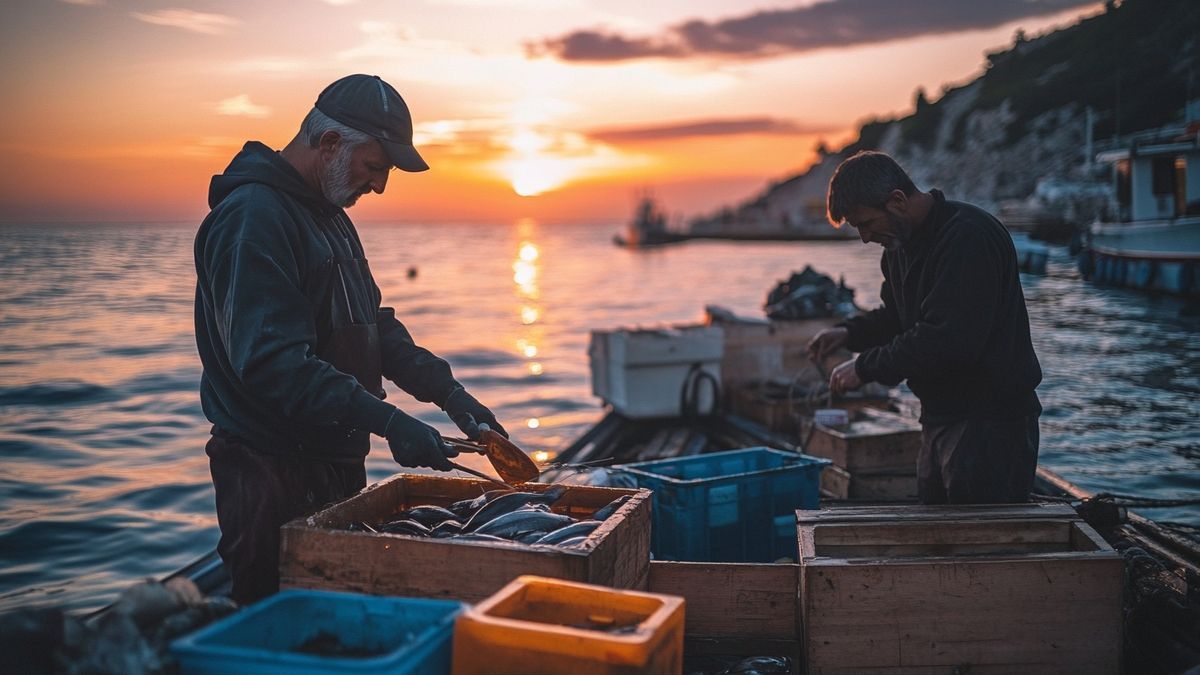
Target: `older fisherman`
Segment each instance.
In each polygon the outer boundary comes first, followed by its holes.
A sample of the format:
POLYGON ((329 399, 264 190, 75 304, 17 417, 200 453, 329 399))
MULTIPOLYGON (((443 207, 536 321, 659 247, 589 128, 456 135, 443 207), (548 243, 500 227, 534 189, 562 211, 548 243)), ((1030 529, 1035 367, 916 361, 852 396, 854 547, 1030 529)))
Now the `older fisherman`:
POLYGON ((1035 391, 1042 374, 1031 342, 1029 322, 1010 234, 994 216, 970 204, 947 200, 939 190, 920 191, 893 158, 879 152, 861 152, 842 162, 831 179, 828 194, 829 221, 854 227, 863 242, 882 245, 882 306, 817 335, 808 346, 810 356, 818 359, 842 347, 861 353, 832 371, 829 388, 837 395, 874 381, 893 386, 905 380, 922 404, 923 442, 918 461, 918 491, 922 504, 1027 502, 1033 483, 1038 456, 1040 403, 1035 391))
POLYGON ((233 578, 233 599, 246 604, 278 590, 279 528, 285 522, 365 487, 365 461, 371 433, 386 438, 395 461, 404 466, 448 470, 453 452, 435 429, 384 401, 383 376, 418 400, 437 404, 470 437, 477 438, 482 422, 504 434, 494 415, 455 380, 448 364, 417 344, 391 308, 384 308, 356 230, 344 211, 366 193, 383 193, 393 166, 412 173, 429 168, 412 144, 412 117, 398 91, 377 76, 350 75, 322 90, 296 136, 280 151, 249 141, 222 174, 212 178, 209 194, 210 211, 195 240, 196 287, 195 320, 197 343, 204 370, 200 390, 202 407, 213 426, 208 448, 221 536, 218 549, 233 578))

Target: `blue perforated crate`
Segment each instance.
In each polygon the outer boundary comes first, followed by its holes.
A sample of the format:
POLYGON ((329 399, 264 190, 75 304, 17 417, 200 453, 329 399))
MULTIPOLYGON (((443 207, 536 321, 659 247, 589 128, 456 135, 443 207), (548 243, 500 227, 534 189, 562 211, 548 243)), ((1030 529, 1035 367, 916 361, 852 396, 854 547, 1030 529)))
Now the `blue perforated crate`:
POLYGON ((449 674, 454 621, 466 605, 454 601, 381 597, 324 591, 287 590, 174 642, 171 647, 184 675, 232 673, 294 675, 340 673, 449 674), (339 651, 341 655, 320 655, 296 650, 307 643, 310 650, 323 644, 321 651, 339 651))
POLYGON ((635 463, 622 468, 637 481, 639 487, 653 490, 652 552, 656 559, 694 561, 745 562, 769 562, 782 558, 798 559, 794 510, 817 508, 821 470, 829 460, 759 447, 682 458, 635 463))

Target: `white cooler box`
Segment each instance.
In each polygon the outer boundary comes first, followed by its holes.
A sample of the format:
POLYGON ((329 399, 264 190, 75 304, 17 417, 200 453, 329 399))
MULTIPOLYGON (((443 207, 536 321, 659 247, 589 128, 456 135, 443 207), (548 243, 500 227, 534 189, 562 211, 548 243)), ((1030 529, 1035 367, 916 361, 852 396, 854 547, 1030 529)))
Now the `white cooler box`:
POLYGON ((720 365, 723 354, 724 335, 721 326, 686 326, 659 330, 624 329, 591 332, 589 350, 593 393, 611 405, 615 411, 630 418, 676 417, 682 414, 681 404, 687 402, 692 413, 708 414, 714 411, 720 398, 720 365))

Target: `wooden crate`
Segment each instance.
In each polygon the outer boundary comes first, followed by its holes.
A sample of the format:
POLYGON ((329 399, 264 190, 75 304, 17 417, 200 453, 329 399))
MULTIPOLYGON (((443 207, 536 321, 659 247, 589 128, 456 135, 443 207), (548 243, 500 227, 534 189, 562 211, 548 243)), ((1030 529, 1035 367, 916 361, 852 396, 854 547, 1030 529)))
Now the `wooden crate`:
POLYGON ((903 673, 952 672, 1047 672, 1118 673, 1122 641, 1121 607, 1124 569, 1123 558, 1067 507, 1042 508, 1037 505, 853 508, 798 513, 800 560, 799 608, 802 646, 810 673, 893 672, 903 673))
POLYGON ((847 429, 834 429, 818 425, 811 430, 804 451, 808 454, 829 459, 844 471, 844 477, 831 473, 828 486, 822 485, 833 498, 878 501, 901 501, 917 499, 917 459, 921 445, 921 427, 915 420, 882 410, 862 407, 851 412, 851 423, 847 429))
POLYGON ((686 599, 685 652, 688 656, 702 655, 747 657, 761 655, 788 656, 798 668, 800 663, 800 644, 798 640, 798 564, 683 562, 651 561, 650 566, 649 591, 680 596, 686 599))
POLYGON ((827 318, 787 321, 721 321, 710 314, 709 321, 722 327, 724 334, 724 351, 721 367, 722 383, 727 387, 779 377, 791 378, 800 375, 816 382, 822 378, 809 361, 806 354, 807 344, 817 333, 836 324, 841 319, 827 318))
POLYGON ((854 475, 885 472, 916 473, 917 460, 921 445, 921 426, 917 421, 886 411, 861 408, 852 412, 850 425, 843 430, 817 425, 804 449, 805 454, 826 458, 854 475))
MULTIPOLYGON (((486 543, 345 531, 345 526, 354 521, 379 522, 405 508, 421 504, 446 505, 458 500, 474 497, 495 486, 482 480, 398 474, 314 515, 289 522, 281 530, 281 586, 311 588, 477 602, 489 596, 520 575, 528 574, 586 582, 618 588, 645 589, 648 580, 651 506, 649 491, 569 485, 566 493, 552 508, 582 519, 619 496, 629 493, 633 497, 592 534, 586 547, 557 549, 504 542, 486 543)), ((545 490, 549 485, 533 484, 523 486, 531 491, 545 490)))
POLYGON ((829 465, 823 470, 821 478, 821 494, 824 499, 881 502, 912 502, 918 498, 917 473, 913 472, 896 471, 892 472, 858 473, 853 474, 835 465, 829 465))
MULTIPOLYGON (((744 383, 726 388, 726 404, 730 412, 759 423, 769 429, 785 434, 790 438, 804 439, 811 428, 811 419, 814 408, 802 390, 792 398, 773 392, 769 394, 764 382, 744 383)), ((864 409, 876 409, 886 407, 888 402, 885 392, 879 396, 839 399, 831 407, 845 409, 853 415, 864 409)), ((823 401, 818 403, 818 407, 826 407, 823 401)))

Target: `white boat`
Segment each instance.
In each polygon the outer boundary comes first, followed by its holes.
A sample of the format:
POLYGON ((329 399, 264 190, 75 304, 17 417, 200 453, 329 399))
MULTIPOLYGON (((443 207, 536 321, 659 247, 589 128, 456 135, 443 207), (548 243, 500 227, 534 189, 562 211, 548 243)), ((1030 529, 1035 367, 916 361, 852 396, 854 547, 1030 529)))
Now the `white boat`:
POLYGON ((1096 222, 1090 228, 1079 260, 1080 272, 1097 283, 1191 296, 1200 295, 1200 121, 1181 127, 1163 128, 1135 136, 1126 147, 1100 153, 1097 161, 1112 164, 1119 217, 1115 222, 1096 222))

